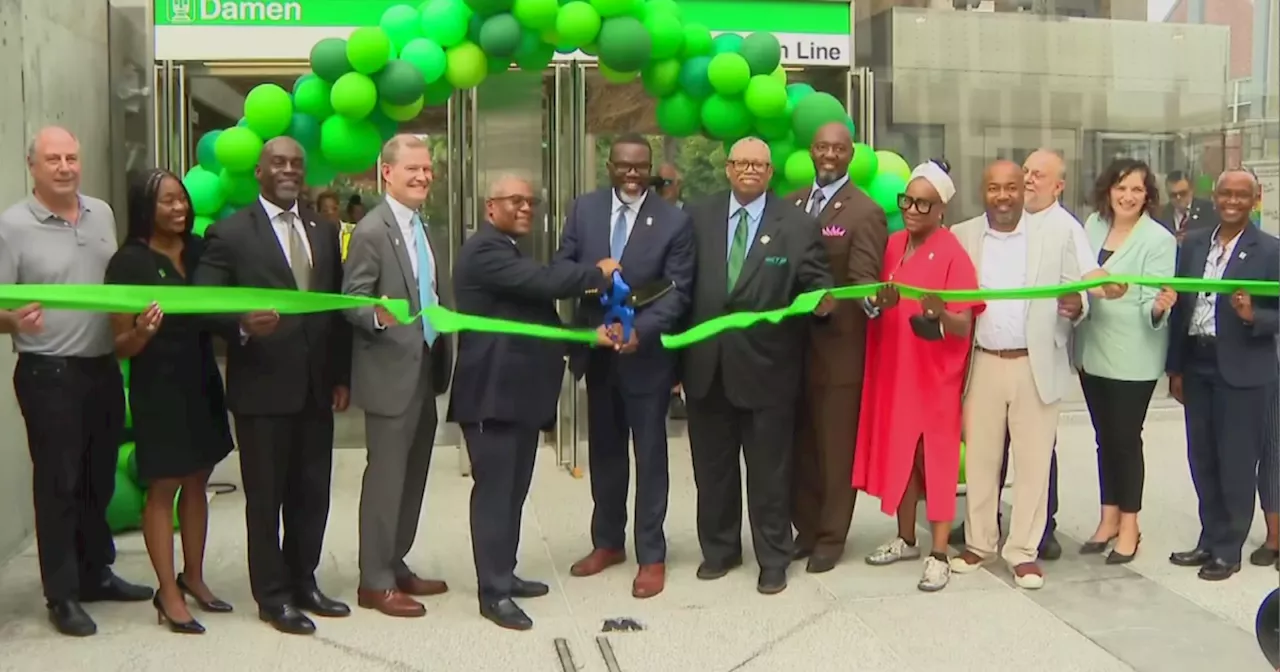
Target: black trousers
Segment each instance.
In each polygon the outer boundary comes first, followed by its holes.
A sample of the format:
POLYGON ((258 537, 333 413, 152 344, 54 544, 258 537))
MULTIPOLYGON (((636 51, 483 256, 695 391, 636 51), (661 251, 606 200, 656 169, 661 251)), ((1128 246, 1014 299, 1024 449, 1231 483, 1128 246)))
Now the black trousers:
POLYGON ((14 389, 24 420, 33 468, 33 491, 38 554, 45 598, 50 601, 78 599, 82 587, 102 583, 117 555, 106 517, 107 507, 114 493, 117 454, 125 417, 122 379, 115 357, 79 358, 20 354, 14 372, 14 389))
POLYGON ((721 378, 717 376, 705 397, 688 399, 688 428, 697 495, 697 530, 703 558, 709 564, 722 566, 741 557, 742 479, 739 456, 745 457, 747 505, 756 559, 762 570, 784 568, 790 563, 793 550, 792 528, 790 518, 790 490, 796 405, 794 399, 785 399, 776 405, 764 408, 744 408, 733 405, 725 395, 721 378))
POLYGON ((540 428, 497 422, 485 422, 478 424, 464 424, 462 428, 471 462, 473 485, 470 501, 470 522, 472 543, 480 600, 486 604, 510 598, 519 545, 523 507, 529 491, 538 449, 540 428))
POLYGON ((664 526, 668 503, 669 481, 666 418, 670 400, 669 386, 641 395, 626 394, 609 377, 603 382, 593 381, 588 373, 588 392, 590 481, 594 507, 591 524, 592 544, 597 549, 621 550, 625 548, 628 496, 630 481, 630 443, 634 440, 636 479, 634 542, 637 562, 642 565, 664 563, 666 555, 664 526))
POLYGON ((1258 486, 1258 466, 1264 450, 1276 450, 1278 385, 1274 383, 1258 388, 1237 388, 1226 384, 1218 370, 1215 347, 1211 342, 1195 346, 1184 373, 1183 387, 1189 466, 1198 498, 1201 531, 1197 546, 1228 564, 1239 564, 1254 514, 1254 494, 1258 486))
POLYGON ((1145 472, 1142 433, 1148 407, 1157 381, 1123 381, 1095 376, 1082 372, 1079 378, 1095 432, 1101 501, 1104 506, 1117 506, 1122 513, 1138 513, 1141 509, 1145 472))
POLYGON ((334 421, 332 409, 321 405, 309 397, 305 409, 299 413, 279 416, 237 415, 235 426, 240 453, 240 467, 246 502, 245 508, 250 582, 255 601, 262 607, 277 607, 290 602, 295 593, 316 588, 315 572, 320 560, 330 503, 334 421), (279 532, 283 521, 283 541, 279 532))

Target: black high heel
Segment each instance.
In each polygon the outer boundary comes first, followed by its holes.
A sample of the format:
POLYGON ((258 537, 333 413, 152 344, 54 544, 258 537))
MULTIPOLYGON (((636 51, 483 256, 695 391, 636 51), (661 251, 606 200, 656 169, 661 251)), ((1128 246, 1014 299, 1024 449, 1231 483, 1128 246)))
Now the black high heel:
POLYGON ((1091 540, 1082 544, 1079 551, 1080 555, 1093 555, 1100 554, 1106 550, 1107 546, 1118 538, 1118 533, 1103 541, 1095 541, 1091 540))
POLYGON ((184 575, 179 573, 176 578, 177 585, 181 592, 195 600, 202 611, 213 613, 229 613, 233 611, 233 605, 215 597, 208 601, 204 601, 191 590, 184 580, 184 575))
POLYGON ((1113 565, 1129 564, 1136 556, 1142 539, 1140 534, 1135 544, 1133 553, 1129 554, 1123 554, 1113 549, 1106 559, 1104 564, 1113 565))
POLYGON ((157 623, 162 625, 167 624, 170 631, 179 634, 201 635, 205 634, 206 630, 199 622, 194 619, 186 622, 178 622, 172 619, 165 611, 160 601, 160 596, 158 591, 153 598, 152 603, 156 610, 157 614, 157 623))

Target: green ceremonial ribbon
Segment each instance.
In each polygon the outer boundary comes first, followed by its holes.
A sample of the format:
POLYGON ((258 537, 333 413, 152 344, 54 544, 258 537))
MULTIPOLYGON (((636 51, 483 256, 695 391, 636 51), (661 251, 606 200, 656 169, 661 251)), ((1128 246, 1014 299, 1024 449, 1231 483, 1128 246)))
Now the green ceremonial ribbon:
MULTIPOLYGON (((89 285, 0 285, 0 309, 12 309, 36 302, 48 309, 137 314, 156 302, 167 314, 235 314, 272 309, 282 314, 306 314, 381 305, 404 325, 414 320, 407 301, 277 289, 169 286, 89 285)), ((931 291, 894 283, 903 297, 917 299, 929 293, 948 301, 983 301, 1017 299, 1050 299, 1108 284, 1171 288, 1178 292, 1228 294, 1241 290, 1253 296, 1280 297, 1280 281, 1186 278, 1154 278, 1130 276, 1108 276, 1100 278, 1058 285, 995 290, 955 290, 931 291)), ((665 348, 678 349, 710 338, 724 331, 745 328, 763 321, 777 323, 788 317, 812 313, 826 293, 838 300, 862 299, 874 296, 884 283, 811 291, 798 296, 789 306, 769 311, 733 313, 709 320, 681 333, 664 335, 660 339, 665 348)), ((595 329, 573 329, 461 314, 437 305, 422 311, 439 334, 467 331, 497 333, 588 344, 596 343, 595 329)))

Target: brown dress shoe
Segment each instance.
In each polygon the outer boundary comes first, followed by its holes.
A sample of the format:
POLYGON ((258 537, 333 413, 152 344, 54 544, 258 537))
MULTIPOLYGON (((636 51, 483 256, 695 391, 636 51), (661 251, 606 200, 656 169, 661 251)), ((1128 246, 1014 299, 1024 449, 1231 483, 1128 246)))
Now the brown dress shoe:
POLYGON ((388 616, 405 618, 425 616, 426 612, 425 606, 398 590, 386 590, 380 591, 374 590, 358 589, 358 604, 361 608, 374 609, 388 616))
POLYGON ((665 585, 665 565, 660 563, 645 565, 641 565, 633 582, 632 593, 633 597, 641 599, 653 597, 661 593, 665 585))
POLYGON ((441 580, 429 579, 424 579, 410 572, 409 574, 396 579, 397 588, 400 592, 415 596, 433 596, 445 593, 449 590, 447 583, 441 580))
POLYGON ((571 575, 577 577, 593 576, 612 566, 620 564, 626 561, 625 552, 619 550, 595 549, 589 554, 571 566, 571 575))

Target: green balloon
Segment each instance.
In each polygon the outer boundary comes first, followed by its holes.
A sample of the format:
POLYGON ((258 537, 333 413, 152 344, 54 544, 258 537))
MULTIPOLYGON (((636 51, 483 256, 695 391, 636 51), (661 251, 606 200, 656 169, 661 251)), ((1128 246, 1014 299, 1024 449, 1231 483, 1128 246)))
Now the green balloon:
POLYGON ((796 104, 792 116, 793 130, 797 142, 802 146, 808 146, 819 128, 828 123, 842 121, 847 115, 844 105, 833 96, 824 92, 808 95, 796 104))
POLYGON ((333 116, 323 122, 321 130, 321 148, 324 159, 336 170, 346 172, 359 172, 375 160, 383 142, 378 127, 368 120, 356 120, 341 116, 333 116))
MULTIPOLYGON (((789 136, 769 143, 771 160, 776 164, 781 164, 785 169, 785 160, 798 150, 794 142, 789 136)), ((775 179, 779 179, 778 177, 779 173, 775 173, 775 179)), ((783 174, 782 180, 785 181, 785 174, 783 174)), ((781 172, 785 173, 785 170, 781 172)))
POLYGON ((197 215, 204 216, 210 216, 217 213, 225 204, 225 197, 222 191, 217 174, 210 172, 199 165, 190 169, 182 181, 189 195, 192 208, 197 215))
POLYGON ((652 48, 651 39, 643 24, 636 18, 629 16, 619 16, 604 21, 598 36, 599 61, 613 70, 621 72, 631 72, 640 70, 649 60, 652 48))
POLYGON ((137 529, 141 524, 141 517, 145 502, 145 492, 122 471, 116 471, 114 476, 115 480, 115 488, 107 506, 105 515, 108 526, 112 533, 119 533, 137 529))
POLYGON ((308 187, 318 187, 330 185, 337 176, 337 170, 323 157, 322 150, 308 153, 304 182, 308 187))
POLYGON ((743 36, 733 33, 722 33, 714 38, 712 42, 712 49, 714 54, 733 53, 738 52, 744 40, 743 36))
POLYGON ((206 170, 215 174, 221 169, 221 165, 217 160, 216 154, 214 149, 217 139, 223 131, 221 130, 213 130, 202 135, 197 144, 197 152, 196 150, 198 164, 206 170))
POLYGON ((209 226, 213 225, 214 219, 210 217, 200 216, 196 216, 193 220, 192 234, 199 237, 203 237, 209 226))
POLYGON ((868 185, 879 169, 879 160, 877 155, 871 147, 862 143, 855 143, 853 147, 853 155, 849 167, 849 178, 857 185, 864 187, 868 185))
POLYGON ((513 7, 513 0, 466 0, 467 3, 476 14, 482 17, 487 17, 502 13, 507 12, 513 7))
POLYGON ((595 42, 602 26, 602 18, 594 6, 586 2, 574 2, 561 7, 558 13, 555 25, 555 31, 560 37, 563 44, 581 48, 595 42))
POLYGON ((421 8, 421 20, 420 24, 422 35, 446 50, 464 41, 473 12, 462 0, 433 0, 421 8))
POLYGON ((745 58, 750 66, 752 75, 766 75, 774 73, 780 65, 781 57, 781 45, 773 34, 765 32, 756 32, 748 36, 742 42, 738 52, 745 58))
POLYGON ((318 77, 314 77, 306 81, 300 81, 296 87, 293 101, 295 110, 312 116, 318 119, 323 119, 332 115, 334 111, 330 101, 331 99, 332 83, 318 77))
POLYGON ((377 87, 369 77, 358 72, 353 72, 342 76, 332 87, 331 96, 331 104, 337 114, 352 119, 361 119, 367 116, 376 106, 378 97, 377 87))
POLYGON ((673 17, 679 20, 681 17, 681 11, 678 3, 674 0, 649 0, 642 5, 645 20, 646 18, 659 14, 665 14, 673 17))
POLYGON ((444 76, 436 81, 428 84, 424 93, 424 104, 430 106, 443 105, 448 102, 456 90, 444 76))
POLYGON ((348 39, 346 51, 347 59, 356 72, 366 75, 370 75, 382 69, 387 63, 392 47, 392 42, 386 33, 379 27, 366 26, 355 29, 348 39))
POLYGON ((789 101, 793 105, 798 104, 803 99, 814 93, 815 89, 810 85, 806 83, 801 82, 787 85, 786 89, 789 101))
POLYGON ((225 169, 219 175, 220 185, 228 203, 237 207, 241 207, 250 204, 259 196, 259 186, 252 172, 245 172, 233 173, 225 169))
POLYGON ((421 112, 424 106, 424 100, 421 96, 414 101, 405 105, 394 105, 385 100, 380 101, 379 106, 379 110, 389 118, 398 122, 406 122, 411 121, 417 117, 421 112))
POLYGON ((392 44, 397 50, 402 48, 411 41, 421 36, 421 18, 419 12, 413 7, 409 5, 394 5, 384 12, 379 22, 379 26, 390 39, 392 44))
POLYGON ((698 102, 684 92, 677 92, 660 100, 656 107, 656 118, 659 126, 665 134, 677 137, 689 136, 699 132, 700 128, 700 106, 698 102))
POLYGON ((289 93, 276 84, 259 84, 252 89, 246 97, 244 104, 244 114, 248 127, 263 140, 282 135, 288 127, 293 113, 293 103, 289 93))
POLYGON ((511 12, 523 27, 536 31, 543 31, 554 27, 559 9, 559 3, 555 0, 514 0, 511 12))
MULTIPOLYGON (((887 214, 887 229, 890 234, 903 230, 905 226, 903 219, 902 213, 900 211, 887 214)), ((962 451, 961 456, 961 462, 960 483, 965 483, 964 468, 964 444, 962 441, 961 446, 962 451)))
POLYGON ((446 50, 446 65, 445 78, 454 87, 458 89, 470 89, 480 84, 486 77, 488 73, 488 65, 486 56, 479 46, 471 42, 463 42, 446 50))
POLYGON ((654 63, 642 71, 643 84, 646 91, 655 98, 663 98, 676 92, 680 86, 681 63, 676 59, 672 58, 654 63))
POLYGON ((717 93, 728 96, 733 96, 741 93, 746 90, 751 77, 749 67, 746 61, 740 55, 730 52, 718 53, 712 58, 708 66, 708 80, 717 93))
POLYGON ((226 130, 219 136, 215 143, 215 150, 216 158, 223 168, 241 172, 251 170, 256 166, 263 147, 263 142, 252 130, 238 126, 226 130))
POLYGON ((521 70, 532 72, 540 72, 550 64, 554 58, 555 50, 551 45, 543 42, 538 34, 526 30, 521 36, 521 43, 514 56, 514 61, 521 70))
POLYGON ((895 174, 887 173, 881 170, 864 189, 869 197, 889 215, 899 212, 897 197, 904 192, 908 181, 895 174))
MULTIPOLYGON (((784 116, 773 118, 764 118, 758 117, 754 120, 754 124, 757 134, 761 137, 769 141, 790 137, 792 136, 791 123, 790 117, 784 116)), ((750 110, 750 105, 748 102, 748 107, 750 110)))
POLYGON ((376 109, 370 115, 368 119, 376 128, 381 138, 382 143, 388 141, 399 132, 399 122, 386 115, 381 109, 376 109))
MULTIPOLYGON (((480 28, 478 38, 478 44, 487 56, 510 59, 519 47, 521 43, 522 31, 519 21, 512 15, 507 13, 493 15, 484 20, 480 28)), ((509 64, 509 60, 503 65, 509 64)))
POLYGON ((232 216, 236 214, 237 210, 234 206, 228 205, 217 215, 217 220, 225 219, 232 216))
POLYGON ((347 57, 347 42, 339 38, 326 38, 317 43, 310 52, 310 64, 313 71, 319 78, 330 83, 336 82, 343 74, 353 71, 347 57))
POLYGON ((378 95, 381 99, 396 105, 407 105, 420 98, 425 88, 425 81, 420 71, 414 66, 403 60, 395 59, 388 62, 384 68, 375 75, 375 82, 378 95))
POLYGON ((408 63, 417 69, 425 83, 434 82, 443 76, 446 65, 445 51, 439 44, 428 38, 417 38, 406 44, 401 51, 400 59, 408 63))
POLYGON ((877 175, 884 174, 889 174, 898 177, 904 184, 909 180, 912 171, 910 166, 903 157, 889 150, 878 150, 874 152, 877 159, 877 175))
POLYGON ((507 72, 510 68, 511 62, 508 57, 503 57, 491 56, 486 58, 486 69, 488 75, 495 75, 507 72))
POLYGON ((706 26, 699 24, 685 24, 684 29, 684 42, 681 53, 683 60, 699 56, 709 56, 714 54, 713 41, 709 30, 706 26))
POLYGON ((745 136, 751 129, 751 117, 745 105, 741 100, 727 97, 720 94, 714 94, 703 102, 700 116, 703 127, 711 137, 723 140, 736 140, 745 136))
POLYGON ((697 56, 687 60, 682 64, 679 78, 681 87, 685 93, 696 99, 701 100, 706 98, 712 94, 714 90, 708 78, 709 74, 708 69, 712 58, 705 56, 697 56))
POLYGON ((781 119, 785 117, 788 99, 786 94, 785 85, 770 75, 755 75, 750 78, 743 96, 745 104, 754 116, 759 119, 781 119))
POLYGON ((630 14, 635 11, 636 4, 636 0, 589 0, 590 4, 594 7, 601 17, 616 17, 630 14))
POLYGON ((651 56, 655 61, 675 58, 679 55, 684 44, 685 36, 683 25, 677 15, 673 13, 649 11, 643 21, 643 26, 651 40, 651 56))
POLYGON ((294 139, 305 149, 319 148, 320 135, 320 122, 313 116, 302 113, 294 113, 285 135, 294 139))
POLYGON ((812 184, 816 176, 816 171, 812 159, 807 151, 797 150, 786 157, 783 171, 786 179, 789 183, 800 185, 812 184))

